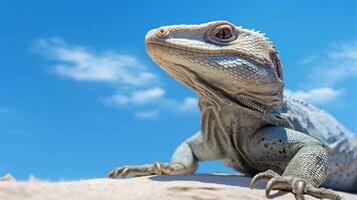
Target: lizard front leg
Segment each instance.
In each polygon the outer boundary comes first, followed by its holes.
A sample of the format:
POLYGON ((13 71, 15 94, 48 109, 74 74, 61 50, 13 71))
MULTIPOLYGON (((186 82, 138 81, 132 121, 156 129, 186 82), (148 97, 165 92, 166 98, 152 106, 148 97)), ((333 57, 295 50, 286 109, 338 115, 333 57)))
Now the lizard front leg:
POLYGON ((167 163, 158 162, 153 164, 139 165, 130 165, 126 166, 118 167, 113 170, 108 174, 108 178, 116 178, 121 177, 125 178, 129 175, 134 176, 142 176, 153 175, 168 174, 173 175, 184 174, 188 174, 192 173, 196 170, 198 165, 198 161, 202 160, 213 159, 212 155, 209 154, 209 151, 203 142, 200 132, 187 139, 179 146, 178 146, 173 155, 171 162, 167 163))
POLYGON ((256 133, 250 140, 248 145, 249 155, 250 159, 257 161, 254 165, 260 172, 264 167, 269 169, 254 176, 251 182, 251 188, 254 188, 256 183, 260 180, 266 181, 266 196, 268 197, 271 189, 290 191, 295 194, 297 199, 301 199, 304 193, 319 198, 326 198, 336 200, 340 200, 344 198, 332 190, 318 187, 325 181, 327 174, 327 152, 325 146, 318 140, 306 134, 289 129, 272 126, 264 128, 256 133))

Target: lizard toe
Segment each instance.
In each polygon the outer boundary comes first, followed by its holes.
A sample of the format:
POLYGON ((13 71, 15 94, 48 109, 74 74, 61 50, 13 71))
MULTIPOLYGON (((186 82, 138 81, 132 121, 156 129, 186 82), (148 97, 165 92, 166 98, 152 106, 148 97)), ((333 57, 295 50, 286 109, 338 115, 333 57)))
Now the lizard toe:
POLYGON ((305 192, 306 182, 304 180, 296 179, 297 178, 292 178, 292 184, 291 182, 292 187, 291 191, 295 194, 297 200, 298 198, 299 200, 303 198, 304 190, 305 192))
POLYGON ((250 188, 253 189, 257 186, 255 185, 260 181, 262 181, 266 182, 275 177, 280 177, 280 175, 275 172, 271 170, 267 170, 267 171, 259 173, 253 177, 250 184, 250 188))
POLYGON ((115 179, 120 177, 125 178, 126 178, 129 176, 137 177, 140 176, 157 175, 161 175, 163 170, 163 167, 167 166, 161 163, 157 162, 157 163, 145 165, 136 165, 124 166, 116 168, 110 172, 107 176, 109 178, 115 179))
POLYGON ((125 166, 121 167, 119 167, 112 170, 107 176, 107 178, 113 179, 117 179, 127 167, 125 166))
POLYGON ((323 188, 319 188, 309 185, 308 185, 305 190, 305 194, 306 193, 317 198, 324 198, 334 200, 344 200, 344 197, 339 194, 336 192, 330 189, 323 188))
POLYGON ((266 197, 269 197, 270 195, 271 190, 275 189, 286 190, 291 190, 290 183, 288 180, 282 177, 277 177, 269 180, 266 185, 266 189, 265 191, 266 197))
POLYGON ((314 186, 310 184, 304 179, 290 176, 281 176, 275 172, 271 170, 267 170, 258 174, 254 176, 250 184, 251 189, 255 188, 257 182, 262 181, 267 182, 265 192, 267 198, 269 198, 271 190, 291 191, 295 195, 296 199, 299 200, 303 199, 303 194, 308 194, 314 197, 319 198, 324 198, 334 200, 345 200, 342 196, 336 192, 330 189, 320 188, 314 186))
POLYGON ((294 195, 295 194, 296 199, 299 200, 303 199, 303 195, 305 192, 306 186, 307 184, 305 180, 298 178, 288 176, 284 176, 276 175, 278 176, 273 177, 267 181, 265 192, 267 198, 269 198, 271 190, 291 191, 294 195))

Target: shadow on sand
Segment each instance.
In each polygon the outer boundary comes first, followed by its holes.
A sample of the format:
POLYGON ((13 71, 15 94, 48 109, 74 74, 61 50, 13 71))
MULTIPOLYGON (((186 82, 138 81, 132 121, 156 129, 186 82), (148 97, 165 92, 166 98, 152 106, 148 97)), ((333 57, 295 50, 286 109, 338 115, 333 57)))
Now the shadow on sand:
MULTIPOLYGON (((164 175, 154 176, 150 177, 151 180, 158 181, 193 181, 205 183, 211 183, 225 185, 232 186, 247 187, 249 188, 251 177, 246 176, 237 174, 238 175, 216 174, 190 174, 186 175, 164 175)), ((279 192, 281 191, 270 194, 270 198, 275 198, 283 195, 287 193, 285 192, 279 192)), ((261 182, 257 184, 256 188, 259 189, 265 189, 265 184, 261 182)))

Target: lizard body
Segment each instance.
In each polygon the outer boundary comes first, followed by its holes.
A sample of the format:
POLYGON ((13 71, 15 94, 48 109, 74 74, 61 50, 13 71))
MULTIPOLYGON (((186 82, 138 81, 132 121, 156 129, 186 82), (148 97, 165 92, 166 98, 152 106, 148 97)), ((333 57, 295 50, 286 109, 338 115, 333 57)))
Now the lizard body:
POLYGON ((283 95, 284 84, 282 66, 274 46, 264 35, 258 32, 242 28, 225 21, 216 21, 198 25, 182 25, 166 26, 149 31, 146 37, 147 52, 150 56, 161 68, 178 81, 195 91, 199 98, 199 105, 201 112, 201 130, 196 134, 181 144, 176 150, 170 163, 158 163, 146 165, 117 167, 108 176, 112 178, 130 175, 136 176, 158 174, 183 174, 194 173, 200 160, 221 160, 231 167, 253 177, 251 187, 254 187, 257 181, 262 180, 267 182, 266 191, 268 197, 271 189, 287 190, 296 194, 297 198, 301 198, 303 193, 309 194, 316 197, 334 199, 343 199, 343 197, 331 190, 320 188, 321 185, 325 187, 352 192, 357 192, 357 142, 353 134, 329 114, 306 103, 283 95))

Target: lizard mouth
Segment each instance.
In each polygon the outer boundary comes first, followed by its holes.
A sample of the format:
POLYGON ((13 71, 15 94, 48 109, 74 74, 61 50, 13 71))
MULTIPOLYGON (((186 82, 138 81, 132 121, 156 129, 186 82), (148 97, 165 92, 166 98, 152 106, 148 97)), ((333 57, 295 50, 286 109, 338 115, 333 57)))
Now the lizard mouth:
POLYGON ((247 52, 238 50, 223 50, 219 49, 215 50, 209 50, 202 48, 203 49, 195 47, 197 48, 186 47, 182 45, 177 44, 168 42, 164 40, 163 41, 159 40, 147 40, 146 43, 147 52, 150 54, 150 50, 152 49, 159 48, 164 48, 178 50, 184 51, 189 53, 193 53, 209 55, 237 55, 244 58, 248 59, 256 64, 260 66, 270 66, 273 64, 268 60, 266 60, 259 57, 253 55, 247 52))

